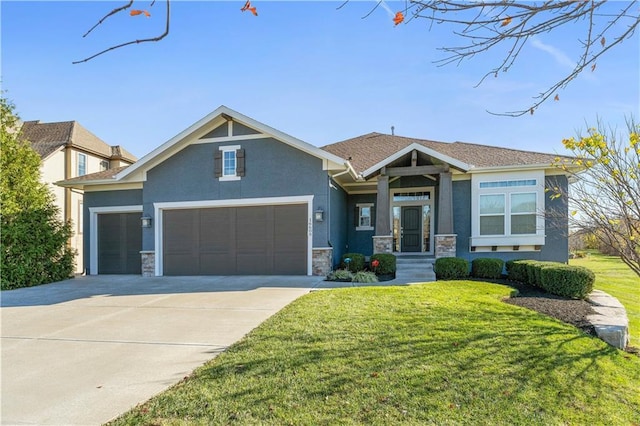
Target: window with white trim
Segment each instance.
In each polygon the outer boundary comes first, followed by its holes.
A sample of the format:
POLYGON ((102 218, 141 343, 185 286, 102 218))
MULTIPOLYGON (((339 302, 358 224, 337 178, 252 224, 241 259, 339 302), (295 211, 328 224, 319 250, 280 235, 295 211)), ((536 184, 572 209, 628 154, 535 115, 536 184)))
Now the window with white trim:
POLYGON ((361 203, 356 205, 357 215, 356 230, 374 230, 373 217, 373 203, 361 203))
POLYGON ((536 234, 536 227, 537 195, 534 191, 533 193, 514 193, 510 194, 510 231, 511 235, 515 235, 536 234))
POLYGON ((104 171, 109 170, 110 166, 110 165, 109 161, 105 160, 102 160, 100 163, 100 171, 104 171))
POLYGON ((77 158, 77 175, 80 176, 87 174, 87 157, 86 155, 82 153, 78 153, 77 158))
POLYGON ((236 176, 236 150, 224 150, 223 153, 223 170, 222 177, 236 176))
POLYGON ((505 231, 505 194, 488 194, 486 195, 480 195, 479 214, 480 212, 480 235, 504 235, 505 231))
POLYGON ((520 250, 537 250, 545 244, 545 222, 544 215, 540 213, 545 210, 545 200, 544 187, 545 177, 544 170, 534 170, 523 172, 503 172, 476 174, 472 176, 472 224, 470 246, 472 250, 491 250, 496 251, 515 250, 515 246, 520 250))
POLYGON ((245 150, 238 145, 234 145, 230 146, 220 146, 216 151, 214 157, 214 163, 215 177, 222 181, 240 180, 244 176, 245 170, 245 150))

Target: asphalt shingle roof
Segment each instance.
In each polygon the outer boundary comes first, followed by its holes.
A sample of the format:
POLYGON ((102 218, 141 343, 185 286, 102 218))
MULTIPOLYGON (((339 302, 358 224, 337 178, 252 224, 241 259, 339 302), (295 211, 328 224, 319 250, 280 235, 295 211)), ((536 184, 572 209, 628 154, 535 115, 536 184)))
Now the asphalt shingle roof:
POLYGON ((322 149, 350 161, 357 173, 361 173, 410 145, 415 143, 421 145, 476 168, 526 165, 551 164, 558 155, 461 142, 447 143, 378 133, 374 132, 322 147, 322 149))
POLYGON ((71 183, 80 183, 92 181, 99 181, 103 180, 112 179, 120 172, 130 166, 127 165, 102 171, 84 175, 69 179, 64 182, 71 183))
POLYGON ((59 149, 64 146, 71 146, 91 152, 110 159, 122 159, 129 162, 135 162, 137 158, 119 146, 111 146, 86 129, 76 121, 72 121, 48 123, 42 123, 38 121, 27 121, 22 124, 21 131, 22 138, 30 142, 35 151, 44 159, 59 149))

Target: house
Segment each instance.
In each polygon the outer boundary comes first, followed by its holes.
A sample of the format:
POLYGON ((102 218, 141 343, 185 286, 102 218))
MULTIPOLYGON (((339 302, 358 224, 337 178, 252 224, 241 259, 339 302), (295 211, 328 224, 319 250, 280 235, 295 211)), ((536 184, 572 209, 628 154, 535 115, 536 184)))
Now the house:
POLYGON ((528 258, 566 262, 568 258, 567 205, 561 198, 552 198, 544 188, 568 186, 567 175, 550 165, 557 156, 460 142, 446 143, 373 133, 318 148, 228 108, 223 105, 132 165, 65 180, 59 185, 85 191, 85 266, 89 274, 131 273, 149 275, 326 274, 346 252, 359 252, 368 256, 376 252, 419 253, 424 256, 497 257, 504 259, 528 258), (544 212, 563 211, 563 217, 547 217, 544 212))
POLYGON ((21 137, 29 142, 33 148, 41 157, 41 178, 43 182, 49 184, 51 190, 54 195, 56 204, 60 208, 61 218, 65 221, 71 220, 74 230, 74 235, 69 243, 77 251, 76 262, 76 273, 83 273, 83 194, 81 190, 68 187, 64 188, 53 184, 58 181, 63 180, 120 167, 134 163, 138 159, 119 146, 110 146, 75 121, 44 123, 37 121, 26 121, 21 124, 21 137))

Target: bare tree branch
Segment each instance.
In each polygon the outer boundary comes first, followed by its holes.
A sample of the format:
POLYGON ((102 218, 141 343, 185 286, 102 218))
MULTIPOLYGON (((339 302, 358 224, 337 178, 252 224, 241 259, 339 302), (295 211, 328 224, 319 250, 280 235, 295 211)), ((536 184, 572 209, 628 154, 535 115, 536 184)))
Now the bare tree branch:
MULTIPOLYGON (((72 62, 72 64, 77 64, 86 62, 110 51, 118 49, 129 45, 150 42, 156 42, 161 40, 169 34, 170 22, 170 0, 165 0, 166 4, 166 14, 165 31, 161 34, 155 37, 143 39, 138 39, 112 46, 82 60, 72 62)), ((115 9, 105 16, 85 34, 85 36, 91 32, 95 28, 102 23, 105 19, 130 7, 134 0, 132 0, 126 5, 115 9)), ((151 6, 155 5, 155 0, 152 0, 151 6)))
POLYGON ((439 49, 450 55, 436 62, 440 65, 458 64, 479 54, 494 50, 497 46, 505 43, 509 45, 501 62, 495 67, 487 71, 477 84, 480 85, 488 77, 508 72, 521 53, 524 46, 532 37, 549 33, 565 24, 583 22, 586 28, 581 40, 582 49, 572 71, 563 76, 546 90, 533 98, 532 104, 520 110, 501 113, 488 112, 495 115, 520 116, 533 111, 591 66, 592 72, 598 59, 612 48, 631 37, 640 23, 640 13, 637 1, 625 2, 620 10, 614 14, 602 13, 602 8, 607 2, 603 0, 569 1, 519 2, 514 0, 469 2, 457 0, 412 0, 410 9, 414 17, 428 20, 432 24, 448 24, 461 28, 453 33, 469 42, 458 46, 446 46, 439 49), (603 46, 600 50, 596 49, 601 41, 603 46))
POLYGON ((83 38, 90 34, 94 29, 100 25, 108 18, 113 15, 118 13, 123 10, 125 10, 131 6, 133 4, 134 0, 130 0, 129 3, 123 6, 114 9, 110 12, 107 14, 101 19, 83 35, 83 38))

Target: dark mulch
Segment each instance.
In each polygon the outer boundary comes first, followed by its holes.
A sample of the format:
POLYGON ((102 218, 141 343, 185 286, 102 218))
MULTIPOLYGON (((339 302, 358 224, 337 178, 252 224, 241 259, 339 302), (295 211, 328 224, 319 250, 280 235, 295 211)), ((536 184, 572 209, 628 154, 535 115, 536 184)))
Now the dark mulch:
POLYGON ((595 336, 596 334, 594 328, 587 320, 587 316, 596 313, 592 308, 591 304, 584 300, 570 299, 548 293, 526 284, 508 281, 501 281, 506 284, 516 289, 519 293, 504 301, 510 304, 524 307, 544 314, 573 325, 588 334, 595 336))

